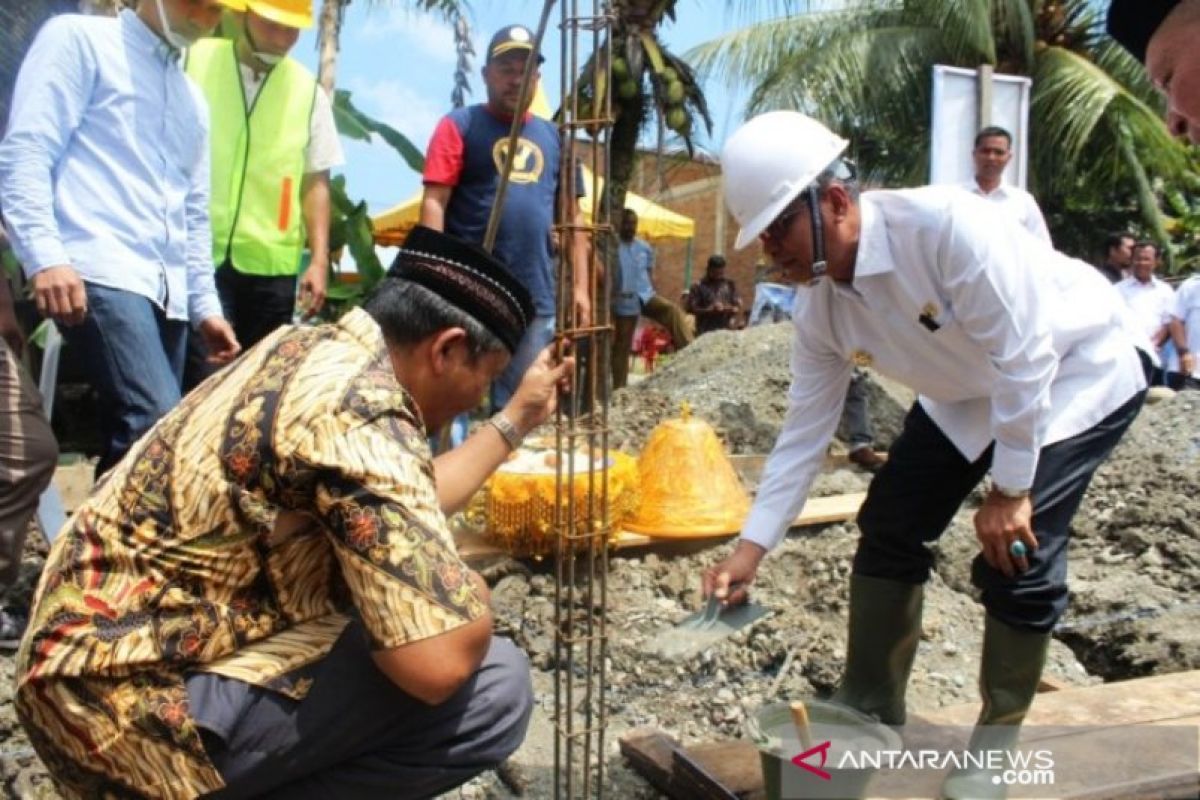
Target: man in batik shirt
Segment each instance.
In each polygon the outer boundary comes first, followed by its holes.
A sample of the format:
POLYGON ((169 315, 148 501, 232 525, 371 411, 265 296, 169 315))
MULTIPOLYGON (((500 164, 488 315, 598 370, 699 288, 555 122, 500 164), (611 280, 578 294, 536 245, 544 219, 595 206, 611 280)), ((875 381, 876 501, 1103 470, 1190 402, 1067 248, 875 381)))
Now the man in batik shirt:
POLYGON ((32 619, 18 658, 17 710, 23 725, 65 797, 133 796, 187 798, 227 787, 220 796, 305 797, 429 796, 445 791, 502 760, 522 742, 532 703, 527 661, 510 642, 493 638, 486 585, 459 559, 444 515, 461 507, 527 431, 550 415, 569 360, 553 367, 544 353, 504 410, 460 448, 433 462, 426 442, 429 433, 474 404, 506 364, 533 313, 528 293, 490 255, 448 236, 418 227, 365 309, 349 311, 336 325, 281 328, 162 419, 92 493, 55 542, 35 597, 32 619))

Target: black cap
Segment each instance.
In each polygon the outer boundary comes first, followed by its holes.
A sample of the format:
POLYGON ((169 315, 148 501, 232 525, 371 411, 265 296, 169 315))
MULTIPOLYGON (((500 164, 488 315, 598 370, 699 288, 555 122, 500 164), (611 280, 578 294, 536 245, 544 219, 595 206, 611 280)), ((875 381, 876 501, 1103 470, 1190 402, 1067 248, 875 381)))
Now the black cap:
MULTIPOLYGON (((534 35, 526 26, 514 24, 502 28, 494 34, 488 46, 486 61, 490 62, 496 58, 511 52, 531 52, 534 44, 534 35)), ((544 62, 544 58, 539 52, 538 59, 539 64, 544 62)))
POLYGON ((425 287, 476 320, 501 340, 510 353, 515 351, 534 315, 534 306, 528 290, 512 275, 504 264, 479 246, 423 226, 417 226, 409 234, 388 271, 388 277, 410 280, 425 287))
POLYGON ((1163 21, 1178 4, 1180 0, 1112 0, 1108 11, 1107 22, 1107 32, 1141 62, 1145 62, 1147 46, 1153 35, 1163 21))

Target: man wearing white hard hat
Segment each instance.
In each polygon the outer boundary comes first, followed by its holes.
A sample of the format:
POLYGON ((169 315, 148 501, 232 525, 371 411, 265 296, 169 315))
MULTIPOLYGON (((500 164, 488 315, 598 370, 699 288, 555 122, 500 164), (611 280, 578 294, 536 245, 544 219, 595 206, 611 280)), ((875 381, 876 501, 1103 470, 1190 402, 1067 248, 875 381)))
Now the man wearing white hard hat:
MULTIPOLYGON (((315 314, 323 306, 327 287, 330 211, 329 172, 344 162, 330 100, 308 69, 288 55, 303 30, 312 26, 312 0, 220 0, 235 14, 236 39, 204 38, 188 50, 186 72, 202 88, 209 105, 212 124, 212 255, 216 284, 225 313, 245 348, 255 344, 275 329, 292 321, 298 298, 304 314, 315 314), (311 258, 301 275, 302 257, 306 244, 311 258)), ((193 351, 188 379, 202 378, 193 351)))
MULTIPOLYGON (((1144 400, 1150 344, 1125 314, 1119 297, 1093 267, 1062 255, 981 200, 949 186, 859 194, 851 166, 841 158, 848 144, 811 118, 795 112, 772 112, 752 119, 730 138, 722 155, 726 204, 739 223, 738 248, 760 240, 767 255, 802 285, 792 347, 788 414, 765 471, 756 501, 732 553, 704 574, 704 590, 730 602, 741 602, 763 556, 779 543, 802 506, 835 429, 853 367, 866 364, 920 393, 857 518, 861 533, 852 568, 847 663, 836 699, 893 725, 905 722, 905 687, 920 636, 922 592, 934 562, 930 549, 971 491, 990 472, 991 482, 974 522, 981 549, 971 571, 986 611, 980 685, 984 703, 971 747, 1007 747, 1034 697, 1053 627, 1065 608, 1068 528, 1092 475, 1136 416, 1144 400)), ((946 781, 946 797, 992 796, 991 774, 961 771, 946 781)))

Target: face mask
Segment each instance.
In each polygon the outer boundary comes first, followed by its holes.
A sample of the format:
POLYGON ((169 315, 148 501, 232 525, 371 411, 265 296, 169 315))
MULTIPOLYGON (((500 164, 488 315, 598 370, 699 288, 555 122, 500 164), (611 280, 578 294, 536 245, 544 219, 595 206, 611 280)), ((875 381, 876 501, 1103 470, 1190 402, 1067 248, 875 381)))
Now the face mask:
POLYGON ((243 22, 243 30, 246 41, 250 48, 252 57, 268 67, 272 67, 279 63, 285 57, 281 54, 267 52, 256 49, 257 45, 250 30, 249 25, 243 22))
POLYGON ((172 30, 170 23, 164 9, 163 0, 156 0, 157 11, 162 27, 162 34, 164 39, 173 47, 179 50, 185 49, 193 43, 192 40, 179 34, 172 30))

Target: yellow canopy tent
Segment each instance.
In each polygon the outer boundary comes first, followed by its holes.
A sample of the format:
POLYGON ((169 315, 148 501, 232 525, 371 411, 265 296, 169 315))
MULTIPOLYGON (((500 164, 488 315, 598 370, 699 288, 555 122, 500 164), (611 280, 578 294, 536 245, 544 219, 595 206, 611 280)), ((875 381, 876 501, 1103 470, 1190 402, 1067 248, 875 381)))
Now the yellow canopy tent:
MULTIPOLYGON (((647 198, 628 192, 626 196, 626 206, 637 212, 639 219, 638 235, 649 240, 668 238, 692 239, 696 225, 692 219, 656 204, 647 198)), ((414 195, 398 205, 380 214, 372 219, 376 243, 383 246, 399 245, 419 220, 422 193, 419 189, 414 195)), ((596 196, 603 196, 604 179, 594 177, 591 171, 583 167, 584 196, 580 198, 580 209, 587 222, 591 223, 593 206, 596 196)), ((530 105, 532 112, 548 120, 552 115, 540 84, 530 105)))
POLYGON ((372 218, 373 231, 376 244, 386 246, 397 246, 402 243, 419 219, 422 190, 418 190, 414 195, 398 205, 372 218))
MULTIPOLYGON (((633 209, 639 216, 638 235, 648 240, 670 238, 689 239, 694 236, 695 224, 692 219, 656 204, 650 200, 629 191, 626 196, 626 207, 633 209)), ((422 193, 419 189, 415 194, 402 203, 372 218, 376 243, 382 245, 399 245, 418 222, 422 193)), ((592 222, 594 195, 603 193, 605 183, 603 178, 594 177, 592 171, 583 167, 584 196, 580 198, 580 210, 587 222, 592 222)))

